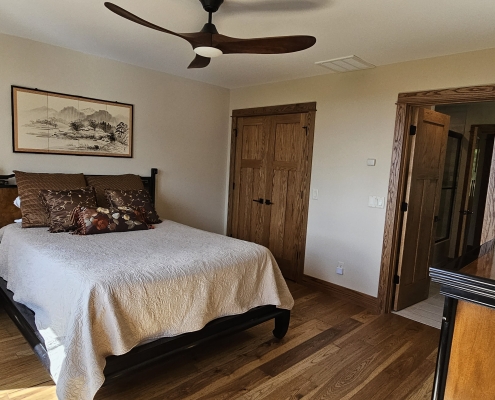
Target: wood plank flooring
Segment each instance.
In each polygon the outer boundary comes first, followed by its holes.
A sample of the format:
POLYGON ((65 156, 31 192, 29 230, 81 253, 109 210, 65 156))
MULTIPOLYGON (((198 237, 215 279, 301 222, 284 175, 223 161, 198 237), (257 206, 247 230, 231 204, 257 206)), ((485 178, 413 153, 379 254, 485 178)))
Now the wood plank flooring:
MULTIPOLYGON (((438 330, 397 315, 376 315, 362 308, 297 284, 288 283, 296 301, 288 334, 280 341, 272 337, 273 322, 269 322, 232 336, 144 370, 131 377, 112 382, 100 389, 95 399, 172 400, 241 399, 245 400, 278 399, 401 400, 430 400, 439 334, 438 330)), ((55 386, 5 312, 0 307, 0 400, 56 400, 55 386)))

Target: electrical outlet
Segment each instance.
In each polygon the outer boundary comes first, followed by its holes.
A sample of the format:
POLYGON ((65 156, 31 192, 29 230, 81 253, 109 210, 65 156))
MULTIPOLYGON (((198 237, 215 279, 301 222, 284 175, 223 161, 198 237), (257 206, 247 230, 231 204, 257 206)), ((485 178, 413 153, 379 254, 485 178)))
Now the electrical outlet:
POLYGON ((338 264, 337 268, 336 269, 336 273, 339 275, 343 275, 344 273, 344 262, 339 261, 338 264))

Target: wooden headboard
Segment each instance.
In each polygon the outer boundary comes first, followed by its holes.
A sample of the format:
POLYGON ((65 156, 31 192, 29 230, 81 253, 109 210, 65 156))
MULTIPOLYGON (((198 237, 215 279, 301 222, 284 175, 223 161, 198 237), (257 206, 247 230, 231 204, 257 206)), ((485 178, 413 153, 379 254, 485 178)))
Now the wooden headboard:
MULTIPOLYGON (((9 179, 15 178, 15 174, 9 175, 0 175, 0 228, 14 222, 15 219, 21 218, 21 211, 13 203, 18 194, 17 185, 9 183, 9 179)), ((150 194, 153 204, 155 204, 156 194, 156 177, 158 170, 152 167, 150 176, 141 177, 144 186, 150 194)))
MULTIPOLYGON (((21 213, 20 209, 16 207, 13 203, 18 194, 17 186, 8 184, 6 185, 4 184, 0 186, 0 228, 8 224, 13 223, 15 219, 21 218, 21 213)), ((8 176, 0 176, 0 180, 6 180, 15 175, 10 175, 8 176)))

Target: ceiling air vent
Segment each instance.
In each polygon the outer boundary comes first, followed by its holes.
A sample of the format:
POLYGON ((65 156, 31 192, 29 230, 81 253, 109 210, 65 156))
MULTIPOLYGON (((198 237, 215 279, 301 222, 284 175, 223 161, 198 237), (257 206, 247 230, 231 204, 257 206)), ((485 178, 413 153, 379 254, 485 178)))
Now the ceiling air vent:
POLYGON ((325 61, 316 62, 316 64, 331 70, 335 72, 347 72, 373 68, 376 66, 370 63, 369 63, 354 55, 348 56, 325 61))

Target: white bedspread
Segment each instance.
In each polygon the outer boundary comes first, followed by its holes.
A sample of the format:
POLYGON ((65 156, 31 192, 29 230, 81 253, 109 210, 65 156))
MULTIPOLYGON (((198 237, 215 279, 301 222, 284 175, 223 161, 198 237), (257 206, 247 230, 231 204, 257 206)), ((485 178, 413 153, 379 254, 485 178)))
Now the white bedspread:
POLYGON ((165 221, 153 230, 88 236, 48 233, 46 228, 23 229, 17 224, 7 226, 0 244, 0 275, 8 281, 8 288, 15 293, 14 299, 35 311, 36 324, 45 341, 50 359, 52 376, 57 384, 57 394, 60 400, 72 399, 83 400, 92 399, 104 380, 103 372, 106 356, 124 354, 136 346, 157 338, 176 335, 201 329, 210 321, 221 316, 240 314, 256 306, 272 304, 280 308, 292 309, 293 300, 272 254, 262 246, 195 229, 170 221, 165 221))

